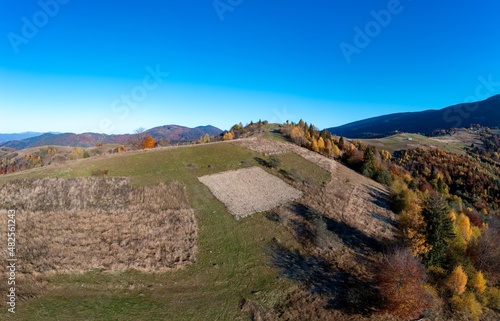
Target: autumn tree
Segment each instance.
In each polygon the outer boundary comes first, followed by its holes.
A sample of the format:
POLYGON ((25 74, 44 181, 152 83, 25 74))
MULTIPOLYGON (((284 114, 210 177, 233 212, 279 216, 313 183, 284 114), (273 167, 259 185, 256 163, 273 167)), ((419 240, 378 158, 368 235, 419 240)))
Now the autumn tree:
POLYGON ((298 145, 302 145, 304 144, 305 136, 304 130, 299 126, 293 126, 293 127, 290 132, 290 138, 294 143, 298 145))
POLYGON ((462 295, 455 295, 451 298, 450 303, 454 310, 459 311, 465 314, 469 320, 479 321, 482 314, 482 306, 477 300, 476 296, 471 292, 466 292, 462 295))
POLYGON ((341 152, 339 148, 336 144, 332 144, 331 155, 336 158, 339 158, 341 156, 341 152))
POLYGON ((489 280, 493 282, 494 284, 500 281, 500 270, 499 266, 500 258, 500 232, 497 223, 493 223, 490 227, 486 229, 478 239, 471 242, 468 252, 476 268, 477 269, 486 273, 489 280))
POLYGON ((157 143, 151 135, 147 135, 142 142, 142 144, 141 145, 143 149, 150 149, 156 147, 157 143))
POLYGON ((408 250, 399 248, 387 254, 385 254, 376 269, 376 278, 379 290, 385 302, 387 312, 405 319, 419 317, 423 311, 431 305, 428 298, 425 287, 426 274, 425 269, 418 258, 414 257, 408 250))
POLYGON ((452 272, 447 281, 447 286, 453 294, 461 294, 465 292, 468 278, 461 265, 458 265, 452 272))
POLYGON ((386 150, 382 150, 380 153, 381 157, 383 161, 389 161, 391 158, 392 157, 391 153, 386 150))
POLYGON ((314 137, 312 140, 311 150, 315 152, 319 152, 319 148, 317 140, 314 137))
POLYGON ((78 159, 83 157, 83 149, 80 147, 74 147, 72 151, 69 155, 70 159, 78 159))
POLYGON ((456 234, 460 236, 467 243, 470 241, 473 234, 472 227, 471 229, 470 219, 465 215, 461 213, 459 213, 456 217, 455 223, 456 229, 456 234))
POLYGON ((224 141, 228 140, 232 140, 234 137, 232 133, 233 132, 227 132, 223 135, 223 139, 224 141))
POLYGON ((317 140, 317 144, 319 152, 323 152, 325 149, 325 142, 323 138, 324 137, 319 137, 318 142, 317 140))
POLYGON ((481 272, 476 272, 470 280, 469 283, 472 288, 478 293, 483 293, 486 289, 486 287, 487 283, 483 273, 481 272))
POLYGON ((401 194, 403 194, 401 201, 405 204, 401 206, 400 212, 401 214, 399 224, 403 237, 403 242, 411 251, 413 255, 420 255, 428 253, 432 247, 427 243, 426 234, 427 225, 422 215, 422 208, 420 199, 416 193, 408 189, 402 182, 403 185, 401 194))

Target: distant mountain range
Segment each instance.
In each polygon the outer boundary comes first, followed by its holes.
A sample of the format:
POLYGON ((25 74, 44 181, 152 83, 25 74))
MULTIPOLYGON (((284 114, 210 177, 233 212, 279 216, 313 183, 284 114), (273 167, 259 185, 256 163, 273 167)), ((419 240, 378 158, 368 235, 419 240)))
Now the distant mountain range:
POLYGON ((2 143, 15 140, 21 140, 38 136, 39 136, 45 133, 35 132, 23 132, 25 133, 5 134, 0 134, 0 143, 2 143))
MULTIPOLYGON (((26 139, 21 136, 13 136, 19 138, 12 140, 0 142, 0 147, 9 147, 19 149, 49 145, 90 147, 100 143, 107 144, 127 144, 133 134, 111 135, 92 133, 75 134, 73 133, 63 133, 59 134, 47 133, 43 134, 37 133, 39 135, 28 136, 26 139)), ((207 134, 211 136, 220 134, 223 131, 213 126, 202 126, 191 128, 175 125, 165 125, 147 130, 143 133, 150 135, 157 140, 168 140, 173 143, 179 142, 192 141, 197 139, 207 134)), ((13 134, 15 135, 25 135, 24 134, 13 134)), ((7 134, 5 137, 9 137, 7 134)))
POLYGON ((347 124, 337 127, 327 128, 331 133, 350 138, 377 138, 392 135, 395 131, 425 134, 430 134, 435 131, 441 129, 447 129, 465 127, 469 127, 473 124, 478 124, 488 127, 496 127, 500 126, 500 95, 495 95, 485 100, 472 103, 464 103, 451 106, 438 110, 429 110, 418 112, 413 112, 397 113, 365 119, 347 124))

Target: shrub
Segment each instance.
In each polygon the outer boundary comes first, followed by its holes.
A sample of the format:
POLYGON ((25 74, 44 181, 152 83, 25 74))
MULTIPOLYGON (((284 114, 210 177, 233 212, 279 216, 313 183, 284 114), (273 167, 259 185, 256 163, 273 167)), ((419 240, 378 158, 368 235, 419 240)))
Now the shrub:
POLYGON ((281 160, 276 156, 274 155, 270 157, 268 162, 271 167, 274 168, 278 168, 281 164, 281 160))
POLYGON ((86 150, 83 154, 83 158, 89 158, 90 156, 89 152, 87 151, 86 150))
POLYGON ((108 175, 109 170, 105 170, 97 169, 98 170, 94 170, 91 172, 91 176, 103 176, 108 175))

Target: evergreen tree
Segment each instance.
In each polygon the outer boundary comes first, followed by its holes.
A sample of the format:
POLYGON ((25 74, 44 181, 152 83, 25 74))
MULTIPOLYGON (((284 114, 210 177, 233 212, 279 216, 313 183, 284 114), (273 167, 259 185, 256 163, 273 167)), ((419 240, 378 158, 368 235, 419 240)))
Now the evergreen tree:
POLYGON ((364 154, 364 160, 362 168, 362 174, 367 177, 374 178, 377 173, 378 169, 380 165, 378 160, 376 157, 375 152, 375 148, 372 146, 368 146, 365 151, 364 154))
POLYGON ((449 209, 446 200, 442 198, 439 194, 435 193, 426 199, 422 214, 427 225, 426 241, 432 247, 425 259, 427 265, 429 266, 433 265, 441 267, 445 264, 448 258, 448 245, 450 241, 454 236, 453 227, 453 223, 449 216, 449 209))
POLYGON ((343 137, 340 137, 340 139, 338 145, 341 150, 343 150, 344 149, 346 145, 345 146, 345 141, 343 137))

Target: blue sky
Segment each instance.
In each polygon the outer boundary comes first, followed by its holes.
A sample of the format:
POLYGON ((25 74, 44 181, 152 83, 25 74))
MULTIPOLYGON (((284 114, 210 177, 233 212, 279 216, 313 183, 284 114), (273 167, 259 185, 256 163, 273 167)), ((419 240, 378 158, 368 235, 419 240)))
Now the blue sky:
POLYGON ((482 99, 500 92, 500 42, 498 38, 500 2, 492 0, 469 2, 418 0, 354 1, 163 0, 98 1, 94 0, 20 0, 0 2, 0 133, 35 131, 129 133, 139 127, 151 127, 173 123, 188 126, 211 124, 226 130, 235 123, 261 119, 279 122, 305 120, 323 128, 387 113, 441 108, 476 98, 482 99))

